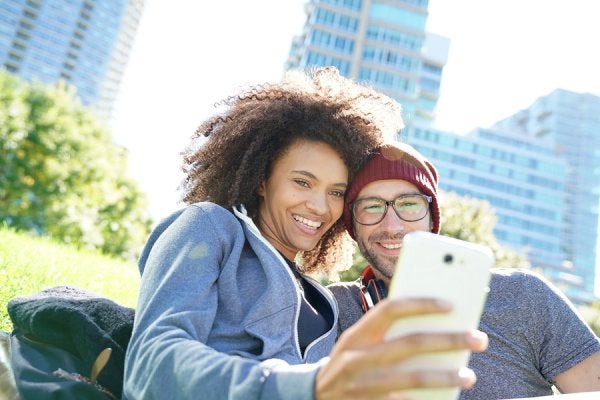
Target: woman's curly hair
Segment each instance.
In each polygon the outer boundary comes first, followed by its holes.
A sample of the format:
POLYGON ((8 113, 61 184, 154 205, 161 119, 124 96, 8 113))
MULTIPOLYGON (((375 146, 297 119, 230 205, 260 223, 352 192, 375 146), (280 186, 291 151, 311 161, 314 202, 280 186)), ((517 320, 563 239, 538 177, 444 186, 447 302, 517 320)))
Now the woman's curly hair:
MULTIPOLYGON (((197 129, 184 153, 183 171, 187 175, 182 185, 184 190, 183 201, 189 204, 201 201, 210 201, 227 208, 243 204, 251 218, 256 221, 259 204, 257 189, 260 183, 269 177, 273 163, 297 140, 324 142, 337 151, 347 166, 350 180, 372 152, 387 138, 397 133, 403 126, 400 106, 392 99, 367 87, 340 76, 335 68, 327 67, 306 71, 288 71, 281 82, 254 86, 220 102, 225 110, 208 119, 197 129)), ((301 254, 303 273, 325 273, 332 277, 342 267, 347 268, 351 262, 352 243, 340 219, 322 238, 313 250, 301 254)))

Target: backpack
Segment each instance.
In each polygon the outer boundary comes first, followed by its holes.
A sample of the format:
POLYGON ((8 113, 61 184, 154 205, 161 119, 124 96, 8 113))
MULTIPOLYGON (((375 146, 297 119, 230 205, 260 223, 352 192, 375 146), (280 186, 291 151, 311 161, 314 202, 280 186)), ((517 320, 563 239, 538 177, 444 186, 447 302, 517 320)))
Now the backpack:
POLYGON ((27 297, 18 297, 8 302, 8 311, 15 330, 11 333, 2 332, 0 338, 3 349, 0 353, 0 394, 9 399, 89 399, 93 400, 120 399, 122 391, 125 351, 129 341, 133 324, 134 310, 120 305, 110 300, 81 289, 65 286, 57 286, 27 297))

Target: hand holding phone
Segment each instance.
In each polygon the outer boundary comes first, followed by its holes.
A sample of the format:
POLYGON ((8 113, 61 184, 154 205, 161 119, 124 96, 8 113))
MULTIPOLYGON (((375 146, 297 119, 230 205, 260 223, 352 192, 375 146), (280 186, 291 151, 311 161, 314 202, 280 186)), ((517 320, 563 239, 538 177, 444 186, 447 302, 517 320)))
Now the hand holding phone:
MULTIPOLYGON (((403 319, 396 322, 385 336, 389 338, 416 333, 441 332, 439 333, 464 332, 477 329, 487 294, 494 258, 491 252, 487 247, 452 238, 425 232, 411 232, 404 237, 402 248, 389 289, 389 297, 425 297, 442 299, 452 303, 453 309, 449 313, 417 316, 403 319)), ((466 350, 421 355, 410 358, 398 369, 402 371, 431 370, 457 370, 468 365, 470 352, 466 350)), ((416 389, 407 391, 413 400, 452 400, 458 398, 460 388, 435 388, 433 389, 416 389)))

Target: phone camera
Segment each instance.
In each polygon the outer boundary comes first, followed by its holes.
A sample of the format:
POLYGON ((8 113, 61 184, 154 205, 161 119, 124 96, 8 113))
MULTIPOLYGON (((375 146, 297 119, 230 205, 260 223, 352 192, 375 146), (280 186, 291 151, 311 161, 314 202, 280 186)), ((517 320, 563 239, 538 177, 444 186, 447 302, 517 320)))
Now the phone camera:
POLYGON ((451 254, 445 254, 443 258, 444 263, 448 264, 452 264, 453 262, 453 255, 451 254))

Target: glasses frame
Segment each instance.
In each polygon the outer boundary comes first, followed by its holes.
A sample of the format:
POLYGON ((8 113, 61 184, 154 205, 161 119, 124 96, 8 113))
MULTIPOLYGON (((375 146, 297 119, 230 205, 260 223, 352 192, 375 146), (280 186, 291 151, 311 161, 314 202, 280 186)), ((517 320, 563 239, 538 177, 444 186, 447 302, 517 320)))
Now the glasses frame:
POLYGON ((390 205, 394 212, 399 219, 406 222, 414 222, 419 221, 425 218, 430 212, 430 206, 432 202, 432 196, 427 195, 419 193, 415 193, 413 194, 404 194, 397 197, 392 200, 386 200, 376 197, 371 197, 363 199, 358 199, 351 204, 352 218, 356 223, 367 226, 372 226, 380 223, 386 216, 390 205), (425 198, 423 199, 427 200, 428 206, 426 212, 421 218, 410 220, 401 217, 398 212, 393 205, 398 199, 409 197, 416 197, 414 196, 425 198), (355 205, 362 200, 366 200, 369 199, 375 199, 382 200, 385 207, 381 217, 377 222, 371 223, 363 223, 357 220, 355 215, 355 205))

